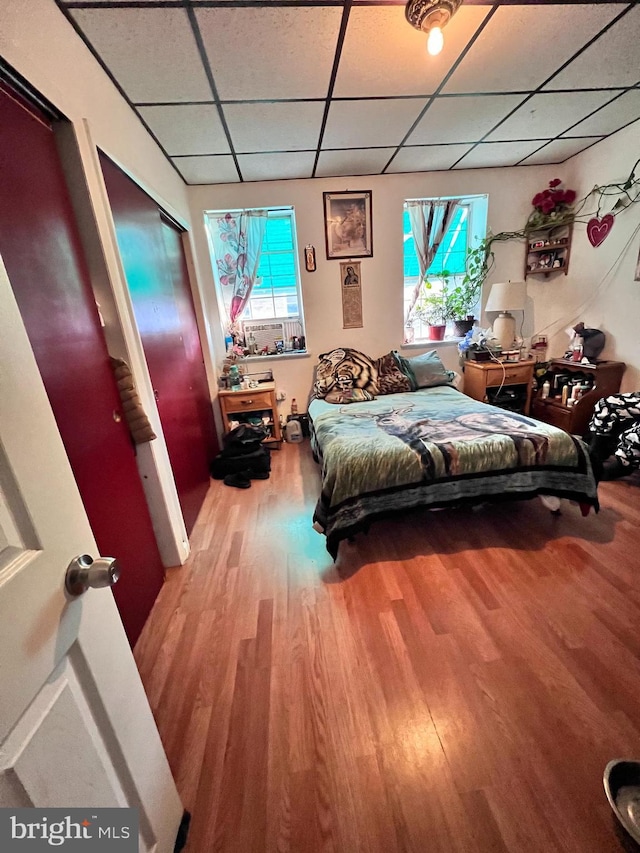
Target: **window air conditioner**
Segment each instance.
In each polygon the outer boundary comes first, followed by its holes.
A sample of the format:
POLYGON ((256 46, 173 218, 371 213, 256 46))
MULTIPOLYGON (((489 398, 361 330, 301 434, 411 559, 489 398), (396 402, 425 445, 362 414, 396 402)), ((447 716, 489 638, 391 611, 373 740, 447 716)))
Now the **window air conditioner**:
POLYGON ((249 334, 252 334, 255 340, 257 352, 261 352, 266 347, 272 352, 275 348, 275 340, 284 341, 285 337, 284 323, 281 321, 265 321, 261 322, 252 320, 243 322, 243 329, 245 340, 245 345, 248 345, 249 334))

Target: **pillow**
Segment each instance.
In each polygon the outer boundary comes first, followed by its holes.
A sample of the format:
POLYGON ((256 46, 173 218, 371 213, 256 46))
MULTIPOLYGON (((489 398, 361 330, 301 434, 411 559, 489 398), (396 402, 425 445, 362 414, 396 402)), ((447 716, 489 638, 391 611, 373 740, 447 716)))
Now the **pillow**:
POLYGON ((316 376, 314 384, 314 396, 323 400, 331 390, 347 391, 355 388, 365 390, 374 396, 377 392, 377 384, 378 372, 375 364, 370 357, 356 350, 344 347, 335 349, 319 356, 320 361, 316 369, 316 376))
POLYGON ((353 388, 345 390, 335 389, 327 394, 324 399, 326 403, 343 404, 374 400, 374 395, 363 389, 353 388))
POLYGON ((378 372, 378 395, 384 395, 399 392, 405 392, 414 390, 411 382, 408 377, 400 368, 393 351, 391 351, 377 360, 376 365, 378 372))
POLYGON ((446 370, 435 349, 412 358, 405 358, 396 352, 395 356, 403 371, 408 377, 414 390, 450 384, 455 375, 453 371, 446 370))

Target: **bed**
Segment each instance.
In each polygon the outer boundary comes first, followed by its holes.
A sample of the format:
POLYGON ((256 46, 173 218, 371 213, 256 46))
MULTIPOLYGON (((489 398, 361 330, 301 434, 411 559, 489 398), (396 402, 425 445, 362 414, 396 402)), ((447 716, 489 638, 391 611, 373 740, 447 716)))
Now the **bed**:
POLYGON ((326 548, 335 560, 341 541, 368 527, 375 519, 421 507, 431 509, 492 501, 520 500, 542 495, 566 498, 579 503, 585 516, 592 507, 598 509, 597 488, 586 447, 581 440, 553 426, 469 398, 451 385, 451 375, 439 384, 375 396, 373 390, 381 391, 379 377, 354 378, 352 368, 340 376, 339 357, 328 369, 325 354, 320 357, 329 378, 309 402, 312 450, 322 469, 322 489, 314 514, 314 527, 326 536, 326 548))

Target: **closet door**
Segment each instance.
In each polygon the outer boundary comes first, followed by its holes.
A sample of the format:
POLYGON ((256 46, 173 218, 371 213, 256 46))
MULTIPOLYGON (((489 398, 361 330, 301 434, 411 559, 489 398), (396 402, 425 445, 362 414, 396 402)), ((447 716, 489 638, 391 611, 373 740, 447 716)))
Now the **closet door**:
POLYGON ((101 153, 100 160, 116 229, 118 245, 156 398, 164 435, 187 531, 191 532, 209 485, 209 463, 217 452, 212 408, 180 231, 161 211, 156 203, 110 160, 101 153))
MULTIPOLYGON (((55 141, 51 124, 12 91, 0 85, 0 249, 91 527, 101 554, 118 557, 123 573, 113 592, 130 642, 134 645, 162 585, 164 572, 126 423, 122 417, 119 398, 55 141)), ((43 483, 43 488, 55 489, 55 483, 43 483)))

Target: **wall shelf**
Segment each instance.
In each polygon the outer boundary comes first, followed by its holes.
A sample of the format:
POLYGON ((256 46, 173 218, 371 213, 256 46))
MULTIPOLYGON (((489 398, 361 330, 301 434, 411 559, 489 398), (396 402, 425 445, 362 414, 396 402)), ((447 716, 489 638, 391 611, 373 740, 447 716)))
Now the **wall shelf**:
POLYGON ((550 227, 537 229, 527 234, 527 241, 525 250, 524 277, 535 275, 543 275, 548 278, 552 273, 562 273, 566 275, 568 271, 571 247, 573 223, 563 225, 558 225, 550 227))

